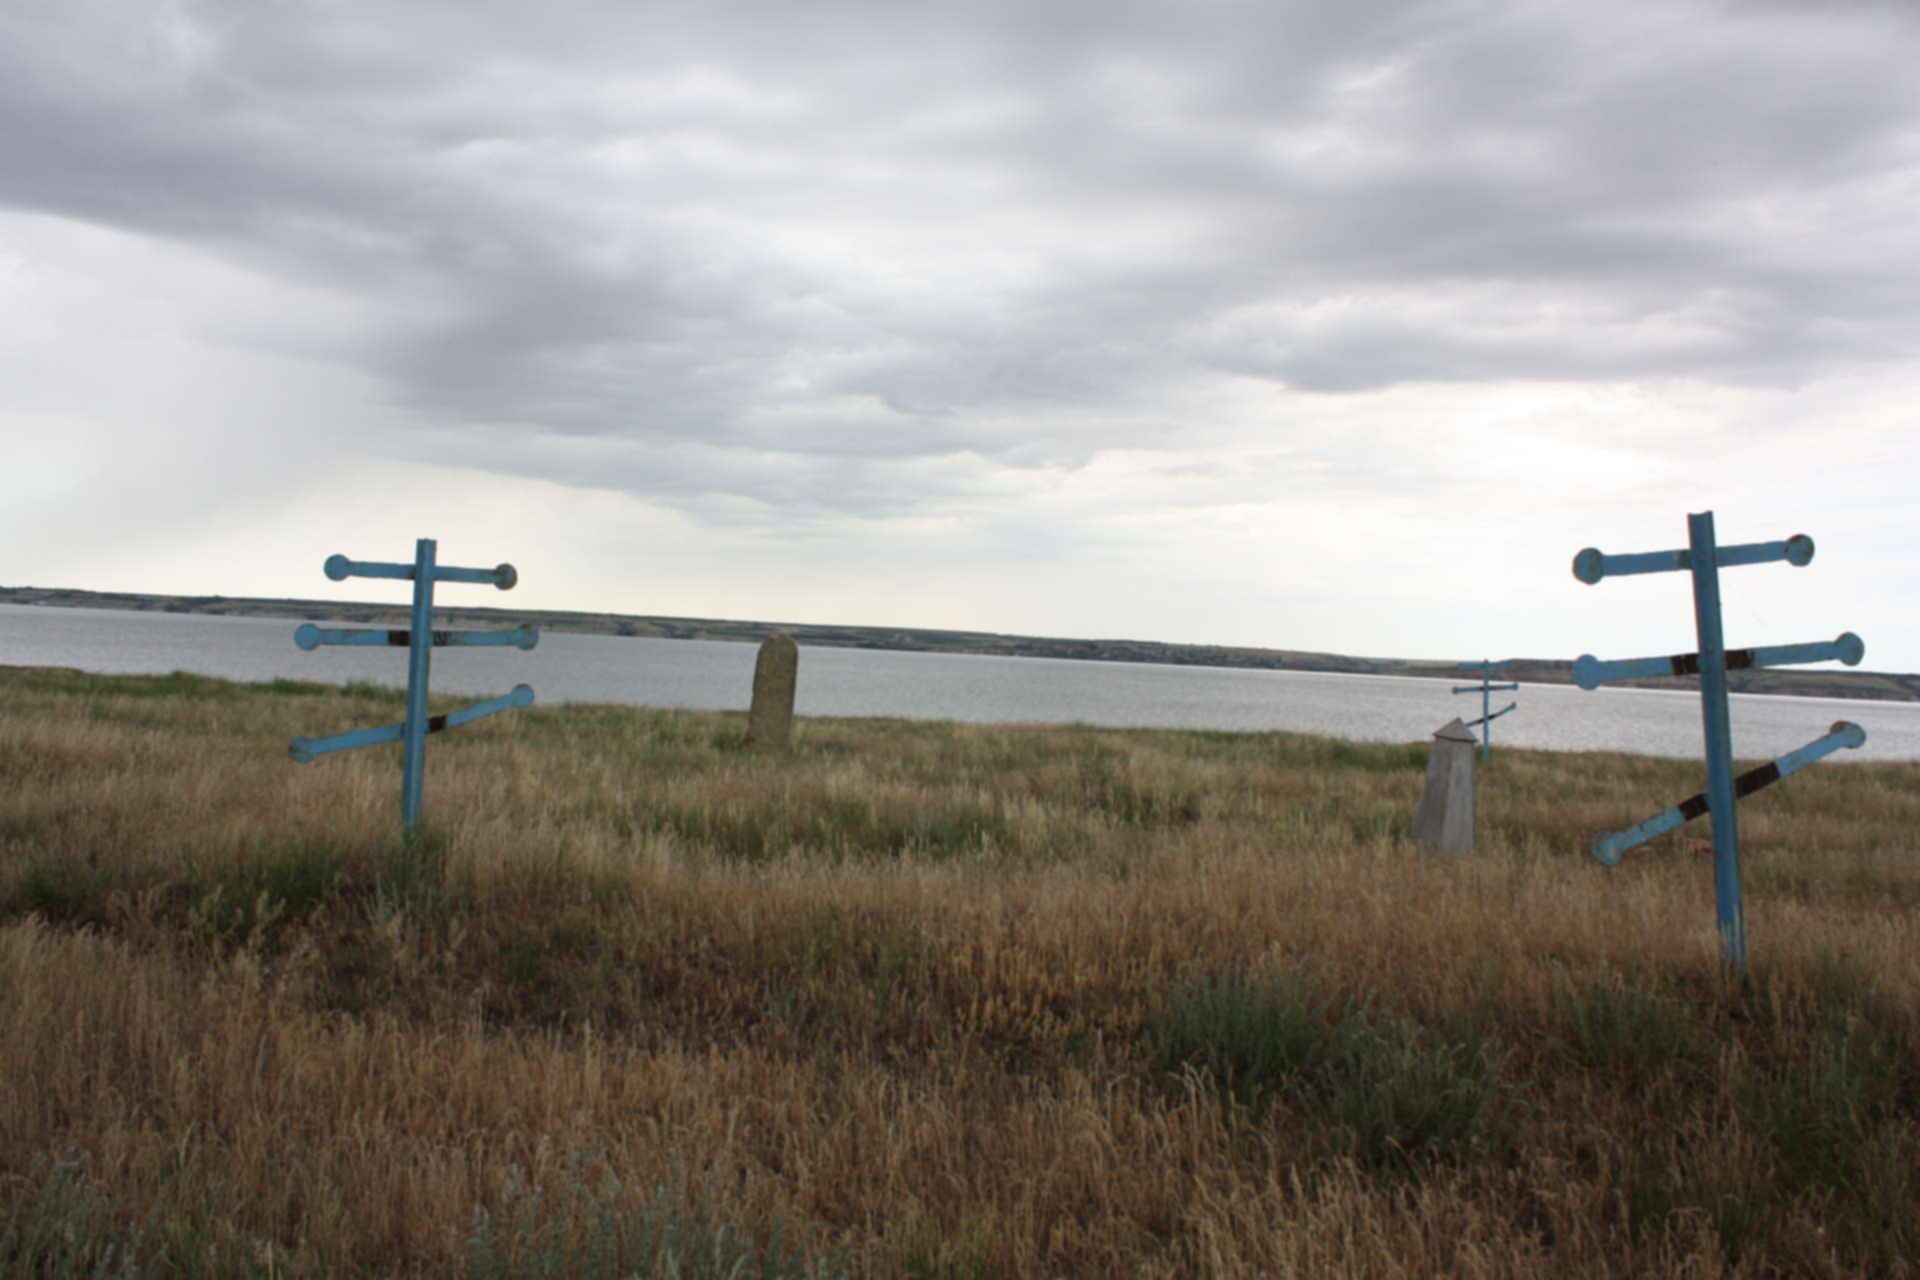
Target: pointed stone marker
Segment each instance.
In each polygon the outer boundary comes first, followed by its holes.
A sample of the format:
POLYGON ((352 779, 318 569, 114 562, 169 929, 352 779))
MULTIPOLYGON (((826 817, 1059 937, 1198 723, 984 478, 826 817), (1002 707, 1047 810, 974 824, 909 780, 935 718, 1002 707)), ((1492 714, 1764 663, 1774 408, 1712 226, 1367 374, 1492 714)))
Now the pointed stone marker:
POLYGON ((777 632, 760 645, 756 662, 746 740, 748 744, 784 749, 790 745, 797 678, 797 644, 787 633, 777 632))
POLYGON ((1459 854, 1472 852, 1475 837, 1474 762, 1476 740, 1471 730, 1457 717, 1433 735, 1424 787, 1414 819, 1412 838, 1431 844, 1444 852, 1459 854))

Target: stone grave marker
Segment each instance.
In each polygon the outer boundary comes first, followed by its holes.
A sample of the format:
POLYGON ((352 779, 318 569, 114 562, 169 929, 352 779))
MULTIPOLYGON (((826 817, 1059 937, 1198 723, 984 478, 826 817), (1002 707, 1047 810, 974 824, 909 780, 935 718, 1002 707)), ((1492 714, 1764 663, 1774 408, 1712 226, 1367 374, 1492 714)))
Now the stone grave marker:
POLYGON ((1472 852, 1475 836, 1474 783, 1475 735, 1458 717, 1434 734, 1423 791, 1417 807, 1412 833, 1414 838, 1448 853, 1461 854, 1472 852))
POLYGON ((760 645, 756 662, 747 732, 747 744, 782 749, 790 746, 797 679, 797 644, 786 632, 777 632, 760 645))

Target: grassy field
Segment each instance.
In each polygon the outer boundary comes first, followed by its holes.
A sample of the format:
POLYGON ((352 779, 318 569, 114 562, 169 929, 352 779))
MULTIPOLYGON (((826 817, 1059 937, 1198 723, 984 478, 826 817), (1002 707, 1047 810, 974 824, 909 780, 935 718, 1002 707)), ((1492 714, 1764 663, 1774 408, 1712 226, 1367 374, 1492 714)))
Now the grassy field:
POLYGON ((287 740, 399 719, 400 696, 373 688, 0 669, 0 1273, 68 1276, 1628 1276, 1915 1275, 1920 1242, 1920 765, 1823 763, 1741 803, 1752 977, 1742 985, 1720 975, 1704 822, 1600 868, 1586 844, 1699 789, 1698 765, 1625 756, 1500 750, 1480 780, 1479 851, 1451 859, 1408 841, 1425 745, 1357 745, 1306 736, 806 720, 786 756, 743 749, 744 716, 595 707, 531 708, 431 739, 423 839, 399 840, 397 746, 290 763, 287 740))

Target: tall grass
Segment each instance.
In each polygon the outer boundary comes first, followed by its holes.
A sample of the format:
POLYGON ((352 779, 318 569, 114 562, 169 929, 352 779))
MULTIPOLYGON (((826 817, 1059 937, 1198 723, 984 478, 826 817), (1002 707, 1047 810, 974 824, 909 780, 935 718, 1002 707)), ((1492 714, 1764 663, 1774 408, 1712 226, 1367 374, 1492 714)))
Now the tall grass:
POLYGON ((806 720, 786 755, 743 750, 744 716, 599 707, 530 708, 433 739, 422 836, 399 839, 397 749, 373 748, 293 765, 286 740, 392 718, 393 691, 0 669, 0 1272, 57 1275, 771 1275, 1913 1275, 1920 1152, 1919 767, 1826 764, 1742 803, 1753 975, 1739 984, 1719 972, 1710 865, 1668 837, 1609 873, 1584 855, 1590 839, 1694 790, 1698 768, 1674 761, 1506 750, 1481 779, 1479 851, 1443 858, 1404 838, 1421 779, 1421 749, 1293 736, 806 720))

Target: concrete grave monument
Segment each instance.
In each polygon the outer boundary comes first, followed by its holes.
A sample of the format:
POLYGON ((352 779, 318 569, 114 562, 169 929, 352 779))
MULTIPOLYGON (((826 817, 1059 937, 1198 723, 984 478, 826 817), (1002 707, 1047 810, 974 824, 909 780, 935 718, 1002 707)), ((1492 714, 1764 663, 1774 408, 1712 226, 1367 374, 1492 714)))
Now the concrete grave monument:
POLYGON ((1448 853, 1461 854, 1472 852, 1475 836, 1474 779, 1475 734, 1457 717, 1434 734, 1423 791, 1416 812, 1412 833, 1414 838, 1448 853))
POLYGON ((747 733, 747 744, 782 749, 790 746, 797 679, 797 644, 786 632, 777 632, 761 644, 756 661, 747 733))

